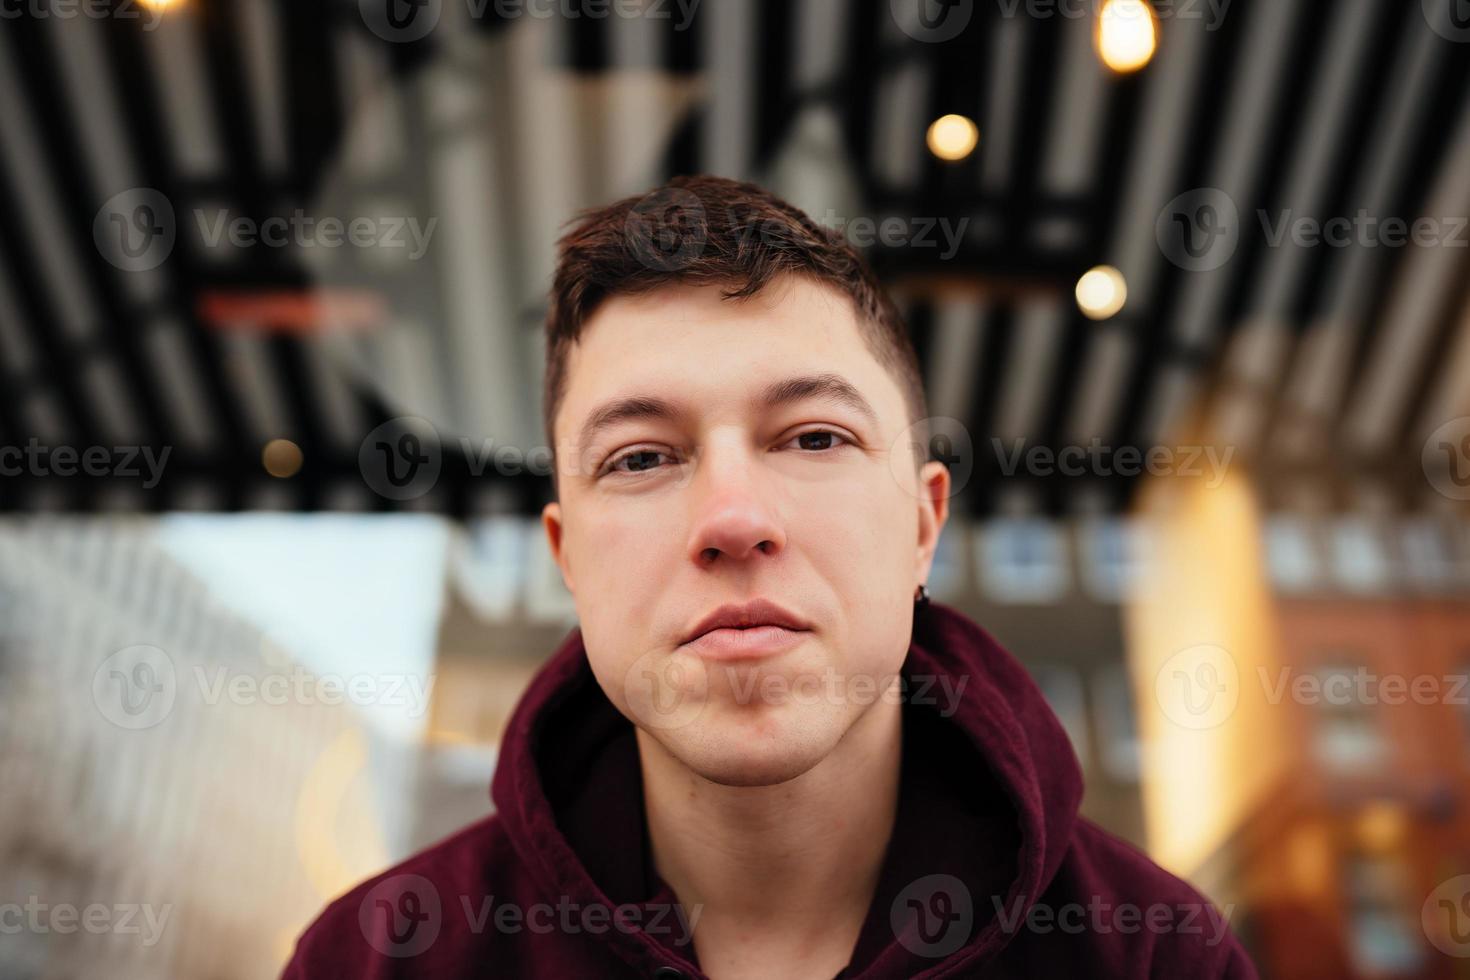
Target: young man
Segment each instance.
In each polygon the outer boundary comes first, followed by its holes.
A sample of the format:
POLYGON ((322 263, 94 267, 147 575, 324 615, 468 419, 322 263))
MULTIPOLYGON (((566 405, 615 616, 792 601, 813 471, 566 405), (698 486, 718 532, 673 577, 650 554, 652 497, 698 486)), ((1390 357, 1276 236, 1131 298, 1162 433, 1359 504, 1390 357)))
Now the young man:
POLYGON ((839 237, 755 186, 700 176, 585 214, 562 241, 548 321, 544 419, 556 456, 556 497, 542 523, 581 622, 527 690, 507 729, 492 792, 498 813, 338 898, 302 937, 286 977, 582 977, 845 978, 1053 976, 1247 978, 1256 974, 1217 910, 1136 850, 1077 816, 1081 775, 1063 730, 1022 668, 973 622, 928 601, 923 587, 948 510, 949 472, 923 452, 925 403, 915 356, 900 318, 860 257, 839 237))

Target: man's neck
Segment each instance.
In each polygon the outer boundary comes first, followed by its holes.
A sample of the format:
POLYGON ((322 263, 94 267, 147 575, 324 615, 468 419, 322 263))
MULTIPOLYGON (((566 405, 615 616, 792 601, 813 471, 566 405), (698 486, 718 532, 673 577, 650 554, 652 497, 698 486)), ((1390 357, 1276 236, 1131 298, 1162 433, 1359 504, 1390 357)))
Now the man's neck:
POLYGON ((847 732, 832 753, 805 774, 775 786, 720 786, 692 772, 643 731, 638 732, 646 811, 655 867, 686 908, 700 907, 701 920, 694 939, 703 969, 713 977, 780 976, 786 966, 792 976, 833 975, 847 964, 875 891, 896 814, 902 743, 901 706, 896 702, 880 698, 847 732))

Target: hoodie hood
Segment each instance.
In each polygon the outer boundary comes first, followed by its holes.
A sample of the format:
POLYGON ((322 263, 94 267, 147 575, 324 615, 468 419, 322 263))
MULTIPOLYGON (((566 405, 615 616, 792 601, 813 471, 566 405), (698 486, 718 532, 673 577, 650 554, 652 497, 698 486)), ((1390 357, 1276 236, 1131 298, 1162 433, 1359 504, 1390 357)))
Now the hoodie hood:
MULTIPOLYGON (((1014 936, 994 913, 998 909, 1029 908, 1052 882, 1072 840, 1082 789, 1080 768, 1063 729, 1027 672, 979 626, 953 610, 935 603, 916 608, 911 644, 904 665, 904 748, 899 809, 870 913, 844 977, 967 975, 999 953, 1014 936)), ((663 934, 611 931, 605 938, 616 954, 638 968, 673 961, 692 975, 699 975, 682 910, 668 914, 678 901, 651 866, 634 729, 603 694, 590 669, 580 631, 574 629, 525 693, 508 725, 491 791, 507 836, 541 889, 575 903, 644 906, 644 915, 664 915, 671 927, 663 934)))

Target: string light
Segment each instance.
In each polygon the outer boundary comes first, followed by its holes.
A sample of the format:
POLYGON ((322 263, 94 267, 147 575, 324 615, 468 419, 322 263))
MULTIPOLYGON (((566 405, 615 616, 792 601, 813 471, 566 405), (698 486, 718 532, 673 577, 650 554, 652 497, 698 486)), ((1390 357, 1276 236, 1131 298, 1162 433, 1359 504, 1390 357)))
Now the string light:
POLYGON ((1118 73, 1131 73, 1143 68, 1152 58, 1157 48, 1158 36, 1157 16, 1147 0, 1106 0, 1098 16, 1095 40, 1100 58, 1107 67, 1118 73))
POLYGON ((1079 278, 1075 290, 1076 300, 1081 311, 1090 318, 1096 320, 1108 319, 1120 311, 1126 302, 1127 292, 1126 283, 1121 273, 1113 266, 1101 265, 1089 270, 1079 278))
POLYGON ((927 143, 930 150, 936 157, 948 161, 959 161, 970 155, 978 145, 979 137, 978 126, 970 119, 960 114, 947 114, 935 120, 929 127, 927 133, 927 143))
POLYGON ((304 459, 302 451, 297 444, 288 439, 278 438, 269 441, 263 448, 261 457, 263 467, 269 475, 279 478, 288 478, 295 475, 300 469, 304 459))

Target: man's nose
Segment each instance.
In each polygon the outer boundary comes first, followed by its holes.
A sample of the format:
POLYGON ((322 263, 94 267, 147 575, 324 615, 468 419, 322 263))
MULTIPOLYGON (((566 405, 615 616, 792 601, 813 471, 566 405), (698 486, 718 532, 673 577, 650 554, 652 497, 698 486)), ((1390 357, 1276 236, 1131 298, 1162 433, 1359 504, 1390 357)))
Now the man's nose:
POLYGON ((690 559, 704 567, 721 560, 742 559, 759 554, 775 555, 784 547, 785 535, 773 497, 769 476, 760 465, 758 450, 727 445, 707 447, 697 465, 692 485, 694 517, 689 544, 690 559))

